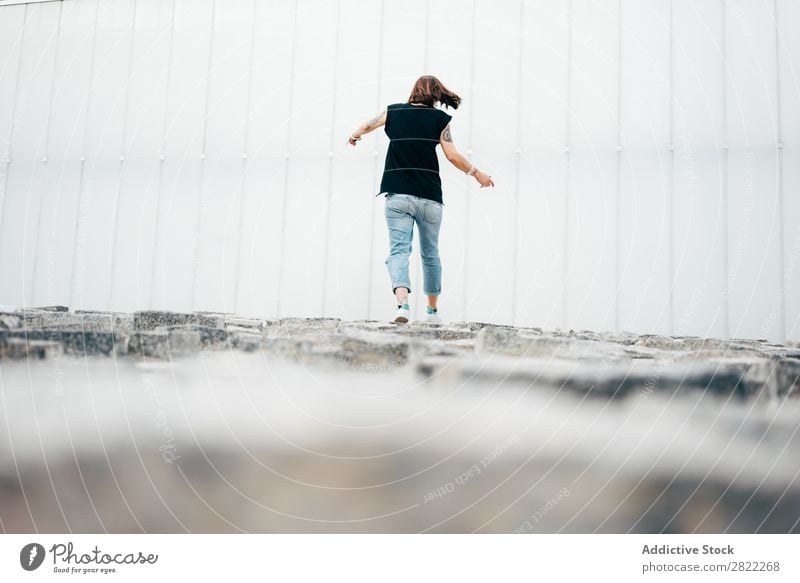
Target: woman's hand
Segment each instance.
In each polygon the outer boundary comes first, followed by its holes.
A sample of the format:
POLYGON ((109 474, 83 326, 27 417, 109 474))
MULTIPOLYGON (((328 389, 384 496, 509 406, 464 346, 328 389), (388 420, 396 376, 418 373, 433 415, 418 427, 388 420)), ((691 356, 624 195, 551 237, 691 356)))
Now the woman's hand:
POLYGON ((361 136, 356 136, 352 135, 348 138, 348 143, 352 146, 356 146, 357 142, 361 140, 361 136))
POLYGON ((489 175, 481 171, 477 171, 474 175, 475 179, 478 181, 482 188, 487 187, 495 187, 494 183, 489 175))

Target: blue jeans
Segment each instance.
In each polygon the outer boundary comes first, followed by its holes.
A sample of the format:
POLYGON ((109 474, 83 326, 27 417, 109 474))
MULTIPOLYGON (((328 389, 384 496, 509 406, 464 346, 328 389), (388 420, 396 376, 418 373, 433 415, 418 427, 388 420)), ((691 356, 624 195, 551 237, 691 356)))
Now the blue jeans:
POLYGON ((385 203, 385 213, 390 239, 390 253, 385 262, 388 268, 393 292, 399 287, 404 287, 411 291, 408 264, 412 249, 413 229, 416 222, 420 241, 420 250, 423 272, 424 294, 429 295, 439 295, 441 291, 441 264, 438 248, 438 239, 442 218, 443 205, 435 201, 407 194, 387 193, 385 203))

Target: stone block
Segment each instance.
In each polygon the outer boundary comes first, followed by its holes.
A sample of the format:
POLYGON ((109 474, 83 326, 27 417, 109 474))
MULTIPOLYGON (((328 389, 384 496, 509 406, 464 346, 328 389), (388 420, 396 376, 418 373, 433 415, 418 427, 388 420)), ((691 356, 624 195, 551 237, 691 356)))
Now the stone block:
POLYGON ((23 322, 21 318, 13 314, 0 313, 0 329, 17 329, 21 327, 23 322))
POLYGON ((228 330, 243 330, 262 331, 265 327, 265 320, 253 318, 249 318, 233 316, 226 316, 225 321, 225 325, 228 330))
POLYGON ((55 350, 59 350, 59 345, 54 342, 43 340, 27 340, 23 338, 8 338, 4 339, 0 338, 0 360, 5 359, 17 360, 20 359, 44 359, 55 350))
POLYGON ((117 348, 124 354, 127 350, 127 337, 122 336, 118 337, 113 332, 101 332, 61 329, 53 330, 18 330, 0 331, 0 338, 13 339, 19 339, 30 342, 37 341, 56 343, 62 346, 64 354, 85 356, 100 355, 108 356, 116 352, 117 348))
POLYGON ((368 363, 380 366, 404 366, 408 360, 410 343, 407 339, 383 332, 372 332, 350 327, 346 327, 341 330, 344 338, 342 349, 350 354, 352 364, 361 366, 368 363))
POLYGON ((169 329, 161 328, 157 330, 135 332, 130 339, 129 346, 130 353, 164 360, 196 354, 201 349, 201 333, 191 327, 174 327, 169 329))
POLYGON ((475 349, 476 354, 485 356, 496 354, 511 356, 549 357, 570 359, 593 360, 610 360, 617 361, 630 359, 623 346, 610 342, 586 340, 577 338, 523 334, 513 328, 504 328, 492 326, 484 326, 477 334, 476 338, 475 349))
POLYGON ((415 369, 424 377, 432 377, 447 369, 447 377, 450 382, 461 383, 468 380, 477 380, 494 383, 507 382, 548 387, 559 390, 563 389, 605 397, 623 397, 636 392, 647 395, 653 392, 672 393, 679 391, 697 390, 717 394, 741 397, 757 394, 764 390, 754 376, 750 383, 746 382, 747 365, 740 363, 690 363, 654 362, 641 360, 615 363, 605 363, 601 366, 587 366, 579 361, 497 355, 488 357, 462 355, 457 358, 435 356, 423 358, 415 369))
POLYGON ((183 313, 164 311, 138 311, 133 314, 133 326, 136 331, 154 330, 160 327, 194 325, 198 324, 198 315, 191 313, 183 313))
MULTIPOLYGON (((208 349, 221 349, 230 348, 229 335, 228 331, 224 328, 214 327, 203 325, 198 325, 193 327, 189 326, 185 327, 195 329, 199 334, 202 347, 208 349)), ((175 330, 175 327, 170 328, 175 330)))
POLYGON ((232 332, 229 332, 230 343, 233 348, 247 352, 252 352, 261 349, 262 345, 263 335, 259 332, 236 331, 232 332))

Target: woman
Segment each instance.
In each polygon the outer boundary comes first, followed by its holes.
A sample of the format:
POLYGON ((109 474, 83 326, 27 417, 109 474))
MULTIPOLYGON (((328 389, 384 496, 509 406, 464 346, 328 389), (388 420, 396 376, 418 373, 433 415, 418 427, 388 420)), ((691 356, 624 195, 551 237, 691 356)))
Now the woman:
POLYGON ((390 237, 390 253, 385 261, 397 303, 397 310, 393 322, 406 324, 411 316, 407 297, 411 291, 408 264, 412 248, 413 227, 416 222, 420 243, 420 250, 423 272, 424 292, 427 296, 426 322, 440 325, 441 319, 438 313, 438 297, 441 292, 441 265, 438 249, 438 239, 442 216, 443 204, 436 145, 440 143, 445 155, 452 164, 477 180, 481 187, 495 186, 491 177, 475 168, 467 159, 458 152, 452 140, 450 125, 451 116, 434 106, 440 104, 457 110, 462 98, 450 91, 435 76, 422 76, 416 82, 407 102, 389 105, 386 110, 356 129, 349 138, 348 143, 355 146, 362 136, 382 126, 390 140, 379 194, 386 194, 385 215, 390 237))

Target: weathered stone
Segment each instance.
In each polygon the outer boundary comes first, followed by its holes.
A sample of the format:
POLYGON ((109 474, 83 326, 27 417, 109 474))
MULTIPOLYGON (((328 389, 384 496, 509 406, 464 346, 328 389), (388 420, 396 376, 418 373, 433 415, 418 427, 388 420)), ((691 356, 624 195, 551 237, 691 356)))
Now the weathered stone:
POLYGON ((479 379, 490 382, 505 381, 582 392, 608 397, 623 397, 634 392, 648 394, 654 391, 665 392, 700 390, 723 395, 734 395, 740 397, 758 394, 765 390, 761 371, 753 371, 750 377, 745 377, 752 363, 725 363, 721 364, 652 362, 643 360, 616 363, 606 362, 601 366, 585 366, 578 362, 539 358, 502 356, 445 358, 436 356, 423 358, 416 370, 424 377, 431 377, 446 369, 448 382, 462 382, 466 380, 479 379))
POLYGON ((529 340, 521 338, 517 330, 492 326, 482 326, 478 332, 476 338, 475 350, 477 354, 490 354, 496 352, 503 354, 525 354, 530 346, 529 340))
MULTIPOLYGON (((74 312, 28 308, 0 314, 0 331, 17 333, 3 337, 58 343, 67 354, 125 354, 130 347, 135 354, 146 354, 163 358, 205 349, 257 351, 310 365, 332 364, 381 370, 406 366, 431 356, 479 356, 472 364, 502 357, 517 359, 519 366, 510 367, 510 361, 497 361, 509 371, 482 364, 478 376, 512 378, 598 394, 619 396, 642 390, 672 391, 696 388, 721 394, 783 398, 800 394, 800 347, 746 339, 709 339, 687 336, 600 332, 585 330, 563 332, 474 322, 459 322, 437 326, 421 322, 399 325, 385 321, 359 320, 344 323, 338 318, 289 318, 265 320, 215 312, 187 313, 143 311, 132 314, 82 310, 74 312), (547 368, 536 366, 536 358, 545 360, 547 368)), ((458 363, 451 372, 457 376, 472 376, 473 370, 458 363)))
POLYGON ((455 322, 452 322, 449 326, 453 328, 463 328, 471 331, 476 332, 480 330, 485 327, 490 326, 495 328, 508 329, 513 329, 513 326, 507 325, 502 325, 480 322, 472 322, 459 321, 455 322))
POLYGON ((126 334, 131 335, 134 331, 134 316, 130 313, 91 311, 78 310, 73 313, 78 317, 77 320, 86 330, 86 326, 99 326, 107 327, 112 331, 122 334, 126 334))
POLYGON ((216 349, 220 349, 229 348, 231 345, 229 341, 229 334, 227 330, 223 328, 214 327, 202 325, 198 325, 192 327, 188 326, 184 328, 192 328, 199 333, 201 344, 203 348, 216 349))
POLYGON ((796 396, 800 395, 800 359, 790 358, 785 358, 775 361, 775 389, 778 396, 783 397, 796 396))
POLYGON ((177 327, 163 328, 155 330, 135 332, 129 342, 129 351, 133 354, 140 354, 148 357, 166 360, 172 358, 196 354, 201 348, 201 333, 191 327, 177 327))
POLYGON ((0 313, 0 329, 17 329, 21 327, 22 323, 22 319, 16 315, 10 314, 0 313))
POLYGON ((474 340, 477 333, 468 330, 450 327, 442 327, 436 330, 436 337, 440 340, 446 341, 467 340, 474 340))
POLYGON ((501 328, 493 326, 485 326, 477 333, 475 348, 476 354, 483 355, 499 354, 511 356, 550 356, 569 359, 612 360, 628 360, 629 358, 622 346, 614 343, 607 342, 533 335, 524 335, 512 328, 501 328))
POLYGON ((286 358, 297 358, 297 349, 291 338, 287 337, 267 337, 262 339, 262 346, 265 353, 275 356, 286 358))
POLYGON ((539 327, 516 327, 522 334, 533 335, 540 335, 544 334, 543 328, 539 327))
POLYGON ((236 331, 232 332, 229 331, 230 344, 234 348, 248 352, 259 350, 262 345, 263 335, 259 332, 236 331))
POLYGON ((109 355, 116 352, 117 345, 122 353, 126 352, 127 338, 122 336, 118 337, 112 332, 98 332, 78 330, 57 329, 53 330, 22 330, 0 330, 0 338, 19 339, 30 342, 39 341, 53 342, 61 345, 65 354, 76 355, 109 355))
POLYGON ((462 353, 475 353, 475 340, 470 338, 465 338, 463 339, 453 340, 449 340, 445 341, 447 345, 453 349, 457 352, 462 353))
POLYGON ((61 329, 68 330, 81 330, 89 332, 117 332, 129 335, 133 330, 132 325, 132 315, 108 312, 37 312, 26 315, 24 323, 25 328, 30 329, 55 330, 61 329))
POLYGON ((249 330, 262 331, 265 327, 265 320, 232 316, 226 316, 225 321, 226 328, 230 331, 233 330, 249 330))
POLYGON ((429 326, 424 327, 416 325, 402 325, 391 331, 393 335, 401 337, 413 338, 432 341, 436 340, 439 336, 438 331, 435 327, 429 326))
POLYGON ((59 305, 53 305, 49 306, 40 306, 33 309, 44 311, 53 312, 68 312, 69 308, 65 306, 59 305))
POLYGON ((285 318, 275 321, 265 321, 264 333, 269 337, 275 337, 299 334, 305 334, 310 332, 325 331, 336 331, 340 328, 342 323, 340 319, 336 318, 285 318))
POLYGON ((43 359, 54 350, 58 350, 58 343, 43 340, 27 340, 23 338, 8 338, 4 339, 0 338, 0 359, 43 359))
POLYGON ((203 316, 191 313, 183 313, 163 311, 138 311, 133 314, 134 320, 134 329, 138 331, 151 330, 165 326, 172 326, 197 325, 202 318, 206 326, 209 322, 216 323, 221 320, 222 324, 220 327, 224 327, 224 318, 220 319, 215 317, 203 316))
POLYGON ((354 321, 350 321, 345 323, 348 327, 371 331, 381 331, 394 332, 396 331, 401 327, 397 324, 384 321, 364 320, 358 320, 354 321))
POLYGON ((344 337, 343 349, 351 354, 352 362, 356 365, 363 365, 367 363, 383 366, 401 366, 405 364, 409 356, 409 341, 386 333, 365 331, 350 327, 346 327, 341 330, 344 337))
POLYGON ((195 323, 199 326, 222 329, 226 328, 226 320, 229 316, 228 314, 212 312, 195 312, 196 320, 192 323, 195 323))

